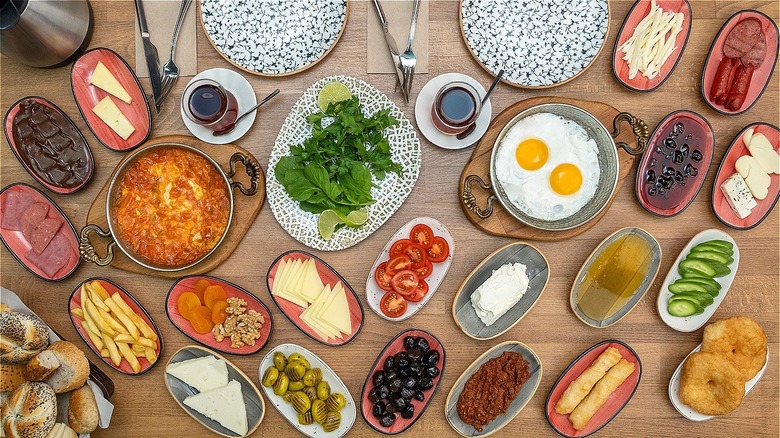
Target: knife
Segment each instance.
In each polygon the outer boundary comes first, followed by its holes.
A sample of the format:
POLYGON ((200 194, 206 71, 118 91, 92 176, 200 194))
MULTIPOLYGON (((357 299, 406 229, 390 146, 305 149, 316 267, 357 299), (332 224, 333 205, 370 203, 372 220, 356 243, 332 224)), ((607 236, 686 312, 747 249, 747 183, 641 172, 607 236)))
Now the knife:
POLYGON ((379 0, 373 0, 374 5, 384 33, 385 40, 389 50, 393 65, 396 71, 398 81, 396 85, 403 83, 403 75, 400 66, 400 53, 396 42, 391 34, 389 33, 387 20, 379 0))
POLYGON ((160 64, 157 49, 151 41, 147 26, 142 0, 135 0, 136 11, 146 60, 151 84, 156 112, 159 113, 160 107, 161 85, 160 64))

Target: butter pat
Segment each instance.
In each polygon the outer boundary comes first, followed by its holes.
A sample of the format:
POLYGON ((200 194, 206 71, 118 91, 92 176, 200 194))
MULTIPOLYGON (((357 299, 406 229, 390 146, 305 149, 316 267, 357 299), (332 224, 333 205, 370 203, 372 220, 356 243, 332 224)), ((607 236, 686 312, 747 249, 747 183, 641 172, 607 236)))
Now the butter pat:
POLYGON ((132 98, 112 73, 105 66, 102 62, 98 62, 88 82, 118 98, 128 104, 132 103, 132 98))
POLYGON ((241 436, 245 436, 248 431, 246 409, 240 383, 235 380, 231 380, 227 385, 199 393, 188 397, 183 400, 183 403, 203 415, 217 422, 226 428, 241 436))
POLYGON ((129 121, 119 109, 109 96, 106 96, 91 110, 115 132, 124 140, 128 139, 135 129, 129 121))
POLYGON ((471 304, 480 320, 487 326, 491 326, 520 300, 528 289, 529 281, 526 271, 526 266, 519 263, 510 263, 502 266, 493 272, 490 278, 477 288, 471 296, 471 304))
POLYGON ((228 374, 227 367, 225 362, 210 355, 203 357, 172 363, 166 368, 166 372, 201 392, 207 391, 216 388, 222 387, 228 384, 228 374))

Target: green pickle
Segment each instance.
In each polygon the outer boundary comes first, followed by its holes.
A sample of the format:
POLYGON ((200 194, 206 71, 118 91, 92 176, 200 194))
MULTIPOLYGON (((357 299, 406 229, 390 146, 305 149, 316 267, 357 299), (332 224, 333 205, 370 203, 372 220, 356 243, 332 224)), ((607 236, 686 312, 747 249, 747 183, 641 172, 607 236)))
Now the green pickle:
POLYGON ((266 387, 270 387, 274 386, 274 385, 277 380, 279 376, 279 371, 274 367, 269 367, 264 374, 261 384, 266 387))
POLYGON ((327 399, 330 395, 330 387, 328 382, 326 381, 321 381, 317 386, 316 390, 317 396, 318 399, 323 400, 327 399))
POLYGON ((275 395, 281 396, 285 394, 288 390, 289 382, 289 377, 285 374, 280 374, 275 383, 273 387, 275 395))
POLYGON ((311 410, 312 416, 315 422, 322 424, 326 419, 328 411, 326 404, 321 400, 317 399, 312 402, 311 406, 311 410))
POLYGON ((305 386, 303 382, 299 380, 294 380, 296 381, 290 381, 288 388, 289 391, 301 391, 305 386))
POLYGON ((283 353, 281 352, 276 352, 274 355, 273 359, 274 365, 279 372, 284 372, 287 364, 287 359, 283 353))
POLYGON ((301 414, 309 410, 311 406, 311 402, 308 396, 302 392, 298 391, 293 393, 290 402, 294 409, 300 414, 301 414))
POLYGON ((340 426, 341 420, 341 416, 339 412, 330 411, 332 412, 328 412, 325 421, 321 424, 325 432, 331 432, 336 430, 340 426))
POLYGON ((344 407, 346 403, 345 397, 339 393, 332 393, 325 401, 326 407, 327 405, 328 410, 333 411, 338 411, 344 407))
POLYGON ((313 424, 314 421, 312 415, 311 411, 307 411, 303 413, 300 413, 297 415, 299 424, 304 425, 308 425, 313 424))
POLYGON ((303 377, 303 383, 307 386, 312 387, 317 385, 322 379, 322 373, 321 369, 317 368, 313 368, 306 371, 303 377))

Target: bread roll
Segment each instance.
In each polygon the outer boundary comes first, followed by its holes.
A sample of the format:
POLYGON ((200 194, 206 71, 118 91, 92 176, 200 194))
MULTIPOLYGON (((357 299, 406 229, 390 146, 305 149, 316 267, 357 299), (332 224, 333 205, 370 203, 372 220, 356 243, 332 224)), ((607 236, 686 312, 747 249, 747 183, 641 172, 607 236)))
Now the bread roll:
POLYGON ((44 350, 31 359, 32 360, 26 364, 24 374, 27 380, 34 381, 44 381, 52 375, 60 365, 60 363, 55 354, 49 350, 44 350))
POLYGON ((26 381, 23 373, 25 365, 20 364, 0 364, 0 392, 12 391, 26 381))
POLYGON ((87 384, 71 393, 68 410, 68 424, 77 434, 85 434, 90 433, 96 429, 98 425, 99 416, 97 404, 93 391, 87 384))
POLYGON ((0 363, 25 363, 38 353, 47 347, 49 338, 48 327, 41 319, 33 315, 29 315, 13 311, 8 312, 0 312, 0 363))
POLYGON ((39 382, 25 382, 11 393, 7 400, 0 406, 0 417, 4 434, 10 438, 18 437, 31 438, 45 438, 55 424, 57 412, 57 402, 55 393, 49 385, 39 382))
POLYGON ((60 364, 60 365, 52 375, 46 381, 54 390, 58 394, 65 392, 71 391, 84 385, 89 375, 89 363, 82 351, 72 343, 67 341, 56 341, 49 346, 48 351, 53 352, 60 364))

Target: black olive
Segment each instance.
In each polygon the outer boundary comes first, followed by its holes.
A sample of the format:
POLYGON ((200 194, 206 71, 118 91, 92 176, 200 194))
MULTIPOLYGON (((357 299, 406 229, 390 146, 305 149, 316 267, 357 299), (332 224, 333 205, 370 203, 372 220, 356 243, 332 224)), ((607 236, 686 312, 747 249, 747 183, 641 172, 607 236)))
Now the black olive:
MULTIPOLYGON (((693 166, 691 164, 687 164, 684 169, 685 174, 689 176, 696 176, 698 172, 698 170, 693 166)), ((694 153, 696 152, 695 150, 694 153)))
POLYGON ((431 378, 427 376, 424 376, 419 379, 418 386, 418 388, 422 390, 427 390, 433 387, 433 382, 431 378))
POLYGON ((379 370, 374 373, 372 380, 375 386, 380 386, 384 383, 385 377, 385 373, 383 370, 379 370))
POLYGON ((406 399, 405 399, 399 395, 400 396, 391 400, 392 403, 399 411, 402 410, 409 404, 406 399))
POLYGON ((401 369, 398 372, 398 377, 403 378, 409 377, 411 374, 409 367, 401 369))
POLYGON ((687 158, 689 155, 690 149, 688 145, 686 144, 685 144, 681 147, 680 151, 683 155, 683 156, 687 158))
POLYGON ((416 343, 415 347, 419 349, 422 353, 426 353, 430 348, 430 346, 428 342, 425 338, 421 337, 416 338, 416 343))
POLYGON ((370 391, 368 395, 368 398, 370 402, 375 403, 380 400, 379 393, 378 389, 375 387, 370 390, 370 391))
POLYGON ((392 356, 388 356, 385 361, 383 369, 387 372, 391 369, 396 367, 396 361, 394 357, 392 356))
POLYGON ((378 388, 378 395, 379 399, 385 399, 389 397, 390 391, 387 385, 383 385, 378 388))
POLYGON ((405 407, 405 408, 401 410, 401 414, 402 418, 407 419, 411 419, 414 415, 414 406, 410 404, 405 407))
POLYGON ((394 414, 396 411, 397 410, 395 406, 391 403, 387 403, 385 409, 385 413, 388 414, 394 414))
POLYGON ((405 378, 403 382, 403 387, 408 388, 413 388, 417 385, 418 381, 418 379, 412 376, 405 378))
POLYGON ((653 182, 656 180, 656 176, 655 172, 652 169, 647 171, 647 181, 649 182, 653 182))
POLYGON ((405 352, 400 352, 395 355, 396 366, 401 369, 406 367, 409 365, 410 361, 408 357, 405 352))
POLYGON ((695 161, 701 161, 703 157, 702 153, 698 150, 694 150, 691 154, 691 158, 695 161))
POLYGON ((396 419, 396 418, 395 414, 389 414, 382 416, 379 421, 381 426, 384 427, 389 427, 393 424, 396 419))
POLYGON ((389 371, 385 369, 385 374, 384 381, 387 382, 391 381, 398 377, 397 370, 393 369, 389 371))
POLYGON ((676 143, 674 139, 669 137, 665 139, 664 140, 663 142, 666 147, 672 149, 676 148, 676 143))
POLYGON ((403 383, 401 379, 400 378, 396 378, 388 383, 388 388, 391 393, 398 392, 403 387, 403 383))
POLYGON ((427 352, 426 352, 423 358, 423 363, 428 366, 433 366, 437 364, 439 362, 440 358, 440 353, 436 350, 431 350, 427 352))
POLYGON ((414 399, 415 399, 419 401, 423 401, 425 400, 425 396, 423 392, 421 390, 417 390, 414 395, 414 399))
POLYGON ((677 171, 675 175, 674 180, 678 182, 683 182, 684 178, 683 172, 677 171))
POLYGON ((425 369, 425 375, 426 375, 431 378, 434 378, 439 375, 440 371, 437 367, 433 366, 425 369))
POLYGON ((372 411, 372 415, 377 418, 381 418, 385 413, 386 406, 384 401, 380 400, 373 404, 372 411))
POLYGON ((408 336, 404 338, 403 343, 405 349, 408 350, 412 348, 413 348, 415 342, 415 338, 411 336, 408 336))
POLYGON ((418 363, 412 363, 408 368, 410 375, 419 377, 422 373, 423 369, 423 366, 418 363))
POLYGON ((684 159, 683 154, 681 151, 674 151, 673 158, 673 162, 677 164, 681 164, 682 163, 684 159))
POLYGON ((648 194, 651 196, 655 196, 657 193, 657 189, 654 187, 650 187, 648 190, 648 194))
POLYGON ((416 348, 412 348, 407 351, 407 356, 412 363, 419 363, 422 357, 422 351, 416 348))
POLYGON ((414 389, 403 387, 399 393, 404 399, 409 400, 415 395, 416 391, 414 389))

